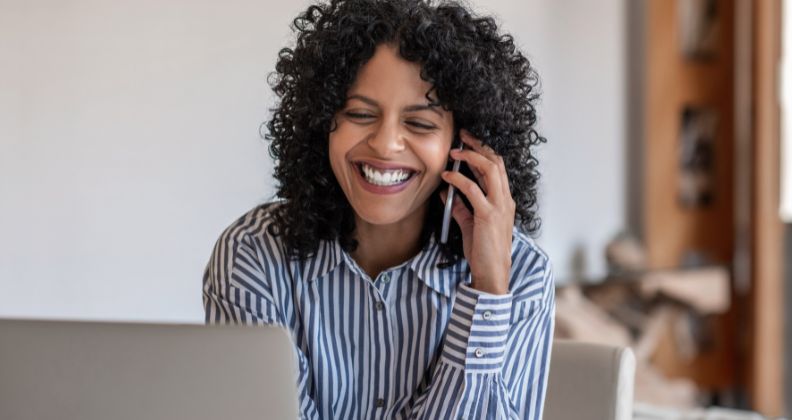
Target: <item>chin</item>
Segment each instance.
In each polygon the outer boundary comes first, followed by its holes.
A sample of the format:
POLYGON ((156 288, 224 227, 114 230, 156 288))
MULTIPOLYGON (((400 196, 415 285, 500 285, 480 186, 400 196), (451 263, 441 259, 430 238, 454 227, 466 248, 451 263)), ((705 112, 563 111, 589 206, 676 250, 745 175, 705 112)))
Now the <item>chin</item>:
POLYGON ((368 204, 361 208, 358 206, 353 206, 357 216, 366 222, 373 225, 389 225, 400 221, 406 218, 410 213, 405 209, 395 209, 391 206, 379 206, 368 204))

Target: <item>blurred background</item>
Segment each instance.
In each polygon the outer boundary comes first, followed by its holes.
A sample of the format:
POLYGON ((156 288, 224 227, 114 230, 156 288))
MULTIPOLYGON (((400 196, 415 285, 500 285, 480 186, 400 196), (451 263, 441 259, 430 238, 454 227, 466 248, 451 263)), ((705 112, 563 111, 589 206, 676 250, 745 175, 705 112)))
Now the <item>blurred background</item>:
MULTIPOLYGON (((791 74, 792 6, 780 0, 478 0, 469 2, 479 12, 495 15, 505 31, 512 33, 541 76, 540 130, 549 140, 540 150, 542 230, 536 239, 553 259, 557 278, 557 336, 633 347, 637 357, 636 418, 680 418, 707 410, 714 420, 787 416, 792 397, 785 361, 792 352, 786 280, 792 277, 792 94, 791 74)), ((0 0, 0 317, 202 323, 201 276, 221 229, 255 205, 274 199, 273 165, 258 126, 268 119, 275 100, 266 82, 281 47, 294 45, 289 23, 310 2, 146 0, 105 2, 94 0, 0 0)))

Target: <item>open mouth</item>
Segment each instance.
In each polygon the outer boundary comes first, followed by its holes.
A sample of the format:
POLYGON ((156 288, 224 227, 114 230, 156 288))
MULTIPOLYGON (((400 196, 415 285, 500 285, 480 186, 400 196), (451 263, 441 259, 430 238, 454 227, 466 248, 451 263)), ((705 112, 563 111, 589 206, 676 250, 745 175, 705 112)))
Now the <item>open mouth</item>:
POLYGON ((365 181, 371 184, 379 186, 391 186, 404 184, 417 174, 418 172, 405 168, 392 170, 386 170, 376 169, 362 162, 353 162, 353 164, 365 181))

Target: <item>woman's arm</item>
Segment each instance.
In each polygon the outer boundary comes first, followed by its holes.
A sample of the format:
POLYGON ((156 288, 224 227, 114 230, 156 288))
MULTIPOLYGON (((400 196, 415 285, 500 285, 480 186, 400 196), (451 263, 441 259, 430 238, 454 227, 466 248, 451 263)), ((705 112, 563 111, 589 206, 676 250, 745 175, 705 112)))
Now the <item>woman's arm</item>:
MULTIPOLYGON (((554 291, 552 271, 547 257, 527 238, 513 239, 514 235, 523 235, 514 228, 516 204, 511 194, 507 172, 503 158, 490 147, 463 129, 459 136, 471 149, 450 151, 452 159, 466 161, 476 178, 477 183, 458 172, 444 171, 441 177, 465 195, 473 207, 472 212, 455 196, 452 215, 461 229, 464 254, 471 270, 470 285, 462 284, 458 288, 449 327, 446 332, 441 360, 429 390, 417 398, 412 417, 423 418, 527 419, 541 420, 554 324, 554 291)), ((440 192, 440 199, 445 200, 445 192, 440 192)))
POLYGON ((443 346, 441 359, 428 388, 416 395, 408 418, 429 419, 447 418, 460 419, 521 419, 540 420, 542 416, 549 366, 555 314, 553 274, 549 262, 531 269, 512 284, 511 292, 505 295, 494 295, 481 292, 464 284, 459 286, 443 346))

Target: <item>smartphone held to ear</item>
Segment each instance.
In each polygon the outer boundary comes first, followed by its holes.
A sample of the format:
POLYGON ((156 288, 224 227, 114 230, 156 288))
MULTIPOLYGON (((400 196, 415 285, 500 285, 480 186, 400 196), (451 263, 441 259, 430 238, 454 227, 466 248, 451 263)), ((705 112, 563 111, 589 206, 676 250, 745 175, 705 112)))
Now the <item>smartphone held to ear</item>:
MULTIPOLYGON (((443 218, 440 242, 444 244, 447 243, 451 219, 451 212, 455 191, 455 187, 449 183, 446 199, 443 218)), ((453 164, 452 172, 459 172, 460 168, 461 160, 455 160, 453 164)), ((464 144, 461 140, 457 150, 464 150, 464 144)))

